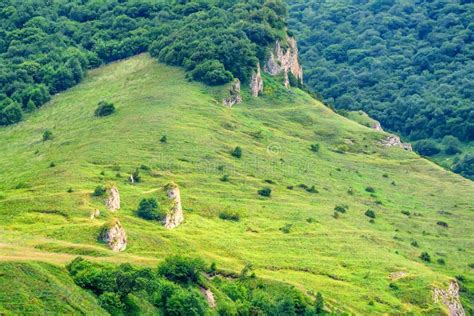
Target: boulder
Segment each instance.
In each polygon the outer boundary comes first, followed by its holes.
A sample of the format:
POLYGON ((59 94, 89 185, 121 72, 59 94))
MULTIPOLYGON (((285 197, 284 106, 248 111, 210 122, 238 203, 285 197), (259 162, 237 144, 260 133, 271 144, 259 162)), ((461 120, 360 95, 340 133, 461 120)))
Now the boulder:
POLYGON ((211 290, 206 288, 200 287, 200 290, 202 294, 206 300, 210 308, 215 308, 216 306, 216 302, 213 294, 211 290))
POLYGON ((168 198, 170 202, 170 207, 165 218, 164 223, 165 228, 172 229, 180 225, 184 220, 184 216, 181 202, 180 191, 178 185, 174 183, 170 183, 165 186, 165 190, 168 198))
POLYGON ((99 209, 95 209, 95 210, 91 212, 90 219, 94 219, 99 217, 100 215, 100 211, 99 209))
POLYGON ((292 36, 287 38, 288 47, 284 52, 278 39, 276 42, 275 46, 264 66, 264 71, 270 75, 275 76, 280 74, 284 74, 284 83, 287 88, 289 87, 289 79, 288 77, 290 72, 302 85, 303 81, 303 72, 302 67, 299 62, 299 55, 296 41, 292 36))
POLYGON ((127 245, 127 238, 126 233, 119 220, 118 219, 114 219, 108 222, 103 225, 99 234, 98 241, 105 243, 115 252, 120 252, 125 250, 127 245))
POLYGON ((236 78, 231 84, 229 91, 229 95, 225 98, 224 97, 223 104, 226 106, 231 107, 236 104, 238 104, 242 102, 242 98, 240 94, 241 89, 240 86, 240 81, 236 78))
POLYGON ((373 123, 371 127, 373 127, 371 128, 377 131, 382 131, 383 133, 383 129, 381 125, 378 121, 377 121, 373 123))
POLYGON ((250 83, 250 87, 252 96, 257 97, 258 97, 261 92, 263 92, 263 81, 261 75, 261 71, 260 64, 257 65, 257 70, 252 73, 252 75, 250 83))
POLYGON ((411 152, 412 151, 412 147, 410 143, 402 143, 400 139, 400 137, 394 135, 390 135, 381 141, 381 144, 386 147, 399 147, 411 152))
POLYGON ((459 286, 456 281, 451 281, 448 289, 444 289, 434 288, 433 295, 433 299, 435 303, 441 302, 443 304, 447 307, 450 316, 464 316, 465 312, 461 303, 459 293, 459 286))
POLYGON ((106 201, 106 205, 107 209, 113 212, 114 212, 119 209, 120 209, 120 197, 119 192, 116 186, 113 186, 107 189, 107 193, 108 197, 106 201))

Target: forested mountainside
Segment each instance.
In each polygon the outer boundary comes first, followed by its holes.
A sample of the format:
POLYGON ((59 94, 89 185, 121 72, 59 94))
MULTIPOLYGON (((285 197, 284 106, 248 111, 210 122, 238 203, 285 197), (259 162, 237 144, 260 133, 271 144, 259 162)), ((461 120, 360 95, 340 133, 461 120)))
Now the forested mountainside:
POLYGON ((440 0, 428 1, 422 0, 406 1, 384 0, 323 1, 315 0, 288 0, 290 8, 289 28, 297 35, 305 71, 305 82, 328 103, 341 110, 363 110, 381 122, 384 128, 399 133, 409 140, 415 142, 415 148, 421 155, 430 156, 436 161, 467 177, 474 178, 474 64, 474 2, 464 0, 448 1, 440 0))
POLYGON ((248 81, 259 60, 263 58, 268 45, 278 39, 285 40, 286 6, 280 1, 261 1, 255 0, 240 2, 222 0, 210 1, 179 1, 159 2, 147 0, 133 1, 103 0, 96 1, 36 0, 7 0, 0 2, 0 125, 8 125, 21 121, 24 112, 30 112, 43 105, 53 95, 75 85, 82 80, 85 70, 97 67, 101 64, 128 57, 150 50, 160 61, 170 64, 184 66, 191 78, 213 85, 227 83, 235 77, 244 82, 248 81))

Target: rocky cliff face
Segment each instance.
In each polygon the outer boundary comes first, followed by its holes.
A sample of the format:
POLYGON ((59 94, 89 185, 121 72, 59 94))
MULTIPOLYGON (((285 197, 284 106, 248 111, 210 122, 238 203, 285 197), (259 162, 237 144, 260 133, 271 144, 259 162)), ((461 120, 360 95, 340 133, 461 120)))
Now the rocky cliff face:
POLYGON ((113 212, 119 209, 120 209, 120 196, 117 187, 113 186, 107 190, 108 197, 106 201, 106 205, 107 209, 113 212))
POLYGON ((462 305, 460 301, 459 292, 459 286, 456 281, 451 281, 448 289, 444 290, 445 289, 434 288, 433 297, 435 303, 442 302, 448 309, 450 316, 464 316, 465 312, 462 305))
POLYGON ((412 145, 409 143, 402 143, 399 137, 398 136, 390 135, 381 141, 381 144, 386 147, 399 147, 411 152, 412 150, 412 145))
POLYGON ((225 98, 224 97, 223 104, 226 106, 231 107, 236 104, 238 104, 242 102, 242 98, 240 94, 241 88, 240 82, 237 78, 231 84, 229 91, 229 95, 225 98))
POLYGON ((297 44, 295 39, 291 37, 288 37, 288 47, 285 51, 281 48, 281 44, 277 39, 274 50, 270 54, 268 59, 264 66, 264 71, 269 74, 273 76, 278 75, 283 73, 284 77, 284 85, 288 88, 290 83, 289 78, 289 72, 301 83, 303 83, 303 71, 301 66, 299 62, 297 44))
POLYGON ((263 81, 261 75, 261 68, 259 63, 257 66, 257 70, 254 72, 252 74, 250 85, 251 92, 253 97, 258 97, 261 92, 263 92, 263 81))
POLYGON ((117 252, 124 251, 127 245, 127 238, 126 233, 119 220, 115 219, 103 225, 98 237, 99 241, 107 244, 113 251, 117 252))
POLYGON ((164 226, 168 229, 172 229, 180 225, 184 220, 184 216, 182 208, 180 193, 179 187, 175 183, 171 183, 167 185, 166 184, 165 188, 167 196, 171 203, 170 209, 169 210, 164 221, 164 226))

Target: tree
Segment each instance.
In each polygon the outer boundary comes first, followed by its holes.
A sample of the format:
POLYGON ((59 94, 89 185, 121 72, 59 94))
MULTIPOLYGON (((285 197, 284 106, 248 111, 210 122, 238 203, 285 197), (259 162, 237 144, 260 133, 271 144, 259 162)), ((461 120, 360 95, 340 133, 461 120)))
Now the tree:
POLYGON ((137 215, 142 218, 148 220, 155 220, 159 221, 163 220, 166 215, 160 211, 160 208, 158 203, 156 199, 154 198, 145 198, 140 201, 137 211, 137 215))
POLYGON ((113 103, 111 103, 104 101, 100 101, 96 110, 95 111, 95 116, 100 117, 108 116, 114 113, 116 109, 113 103))
POLYGON ((442 143, 444 147, 444 151, 449 155, 453 155, 462 152, 461 147, 461 143, 457 137, 451 135, 447 135, 443 138, 442 143))
POLYGON ((434 141, 430 140, 421 140, 416 143, 414 147, 416 151, 422 155, 427 156, 432 156, 437 154, 441 151, 440 149, 434 141))

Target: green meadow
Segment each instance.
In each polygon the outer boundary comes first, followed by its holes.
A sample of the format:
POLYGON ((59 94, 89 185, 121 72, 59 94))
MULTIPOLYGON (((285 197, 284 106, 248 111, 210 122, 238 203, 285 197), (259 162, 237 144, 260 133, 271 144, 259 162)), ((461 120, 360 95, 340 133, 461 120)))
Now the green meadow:
MULTIPOLYGON (((289 283, 311 296, 321 291, 330 310, 359 314, 444 314, 446 308, 432 301, 433 287, 446 288, 455 276, 463 276, 469 289, 473 292, 474 234, 474 182, 447 171, 414 153, 398 148, 386 148, 378 144, 386 135, 338 115, 299 89, 286 90, 276 78, 265 76, 265 94, 253 99, 247 88, 243 88, 244 102, 230 109, 222 105, 223 88, 188 81, 181 69, 163 65, 144 54, 91 71, 82 83, 59 95, 19 124, 0 129, 0 284, 2 288, 14 277, 22 282, 50 275, 53 280, 46 285, 36 284, 31 290, 24 286, 10 288, 0 298, 0 313, 19 312, 26 297, 33 311, 41 310, 43 288, 60 294, 62 286, 75 293, 73 302, 58 300, 50 303, 50 310, 70 313, 100 309, 88 293, 74 286, 63 267, 78 255, 93 261, 114 263, 129 262, 137 265, 154 266, 172 253, 199 257, 208 263, 215 262, 220 269, 238 273, 247 263, 253 264, 257 277, 289 283), (176 229, 166 230, 159 224, 138 218, 135 213, 141 198, 162 196, 164 185, 172 181, 180 185, 186 221, 176 229), (119 219, 129 236, 125 252, 115 253, 96 240, 101 226, 115 216, 119 219), (107 211, 102 197, 92 197, 96 186, 113 184, 119 188, 122 208, 114 214, 107 211), (93 115, 99 101, 113 102, 118 110, 113 115, 99 118, 93 115), (223 220, 219 216, 223 211, 239 214, 240 221, 223 220), (132 185, 127 179, 138 167, 142 180, 132 185), (242 147, 242 158, 232 157, 231 152, 237 146, 242 147), (271 188, 271 197, 260 196, 257 192, 264 188, 271 188), (90 214, 95 209, 102 211, 99 219, 90 220, 90 214), (43 142, 44 130, 52 131, 53 139, 43 142), (419 257, 422 252, 428 252, 432 262, 424 262, 419 257), (390 273, 405 272, 403 278, 391 280, 390 273), (364 214, 369 209, 376 213, 373 220, 364 214), (335 212, 336 206, 342 206, 346 212, 335 212), (168 143, 159 142, 165 134, 168 143), (448 227, 437 225, 439 221, 447 223, 448 227), (310 150, 316 143, 320 150, 310 150)), ((468 297, 462 297, 465 308, 473 306, 468 297)))

